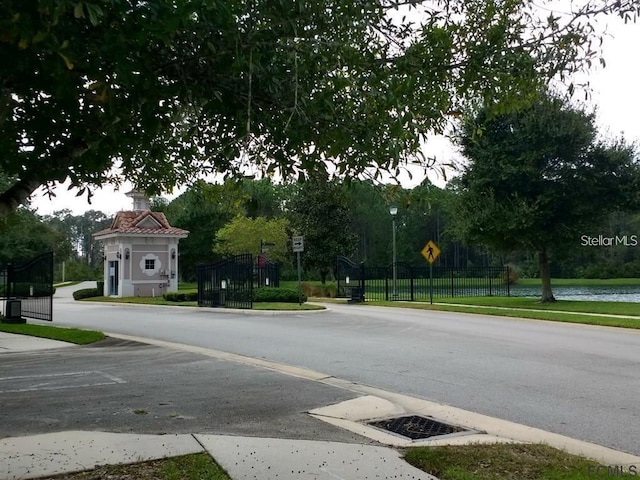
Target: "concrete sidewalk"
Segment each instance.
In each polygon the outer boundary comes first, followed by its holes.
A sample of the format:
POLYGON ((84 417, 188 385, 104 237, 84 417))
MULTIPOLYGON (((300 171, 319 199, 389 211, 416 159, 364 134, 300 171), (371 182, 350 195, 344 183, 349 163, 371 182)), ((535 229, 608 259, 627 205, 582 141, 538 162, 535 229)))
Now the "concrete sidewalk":
POLYGON ((224 470, 235 480, 251 479, 270 480, 334 480, 338 479, 355 480, 397 478, 402 479, 429 480, 435 478, 407 464, 396 450, 384 447, 327 442, 209 435, 143 435, 72 431, 24 437, 16 437, 0 440, 0 479, 12 480, 37 478, 88 470, 103 465, 134 463, 193 453, 209 453, 224 470))

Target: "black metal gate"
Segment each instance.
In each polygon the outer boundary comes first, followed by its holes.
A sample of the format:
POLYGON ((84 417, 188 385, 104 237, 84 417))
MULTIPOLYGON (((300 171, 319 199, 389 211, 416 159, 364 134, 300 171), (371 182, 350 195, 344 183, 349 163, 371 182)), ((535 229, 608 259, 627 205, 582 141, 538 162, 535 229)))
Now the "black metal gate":
POLYGON ((454 297, 459 296, 510 296, 509 267, 478 267, 472 268, 430 267, 426 266, 414 267, 402 262, 387 266, 366 266, 362 263, 358 265, 344 256, 338 256, 336 265, 338 297, 353 297, 353 288, 358 288, 364 299, 383 301, 429 301, 432 296, 454 297))
POLYGON ((214 264, 197 266, 198 288, 198 306, 207 307, 225 307, 243 309, 251 309, 253 294, 253 277, 254 265, 251 254, 242 254, 214 264))
POLYGON ((364 301, 364 286, 365 281, 364 270, 364 264, 356 264, 348 258, 344 256, 338 256, 336 263, 337 297, 349 297, 354 301, 364 301))
POLYGON ((24 264, 20 265, 8 264, 0 276, 3 282, 3 291, 2 296, 5 300, 5 316, 9 317, 18 306, 19 316, 29 318, 48 321, 52 321, 52 307, 54 268, 53 252, 47 252, 24 264))
POLYGON ((255 265, 255 285, 257 288, 264 287, 273 287, 278 288, 280 285, 279 277, 280 278, 279 264, 277 262, 273 262, 267 259, 263 255, 257 256, 257 261, 255 265))

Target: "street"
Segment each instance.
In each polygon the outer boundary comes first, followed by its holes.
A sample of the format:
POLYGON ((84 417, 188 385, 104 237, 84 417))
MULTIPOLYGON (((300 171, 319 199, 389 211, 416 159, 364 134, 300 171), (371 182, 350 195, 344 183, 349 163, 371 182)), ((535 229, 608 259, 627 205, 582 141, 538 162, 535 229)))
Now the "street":
POLYGON ((640 388, 640 332, 628 330, 474 315, 348 305, 333 305, 325 312, 269 315, 187 308, 135 306, 120 304, 96 304, 57 300, 54 304, 54 324, 77 326, 210 348, 306 368, 351 381, 450 405, 603 445, 633 454, 640 454, 640 438, 637 434, 640 412, 637 398, 640 388))

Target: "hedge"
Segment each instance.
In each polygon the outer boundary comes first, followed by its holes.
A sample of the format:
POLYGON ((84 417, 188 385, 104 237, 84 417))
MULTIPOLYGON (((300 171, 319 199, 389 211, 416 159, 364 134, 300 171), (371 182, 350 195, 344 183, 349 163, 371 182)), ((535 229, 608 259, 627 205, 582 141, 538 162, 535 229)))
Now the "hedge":
POLYGON ((173 302, 190 302, 198 300, 198 291, 179 291, 177 292, 167 292, 163 294, 163 298, 168 301, 173 302))
POLYGON ((98 290, 97 288, 89 288, 87 289, 81 289, 73 292, 73 296, 74 300, 78 300, 82 299, 95 297, 99 297, 103 296, 103 292, 98 290))
MULTIPOLYGON (((285 288, 261 287, 253 291, 253 301, 257 303, 265 302, 299 303, 299 294, 297 290, 285 288)), ((306 303, 307 297, 303 292, 302 297, 302 301, 306 303)))

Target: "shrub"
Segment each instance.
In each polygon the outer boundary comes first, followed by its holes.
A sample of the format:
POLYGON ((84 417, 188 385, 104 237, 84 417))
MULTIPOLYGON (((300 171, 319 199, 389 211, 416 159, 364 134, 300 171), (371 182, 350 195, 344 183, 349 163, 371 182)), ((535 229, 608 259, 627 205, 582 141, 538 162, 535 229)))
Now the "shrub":
POLYGON ((507 264, 508 272, 505 272, 502 279, 505 284, 513 285, 516 284, 520 276, 518 268, 512 264, 507 264))
MULTIPOLYGON (((295 303, 299 302, 299 295, 297 290, 282 288, 263 287, 253 290, 253 301, 257 303, 264 302, 272 302, 295 303)), ((303 292, 301 301, 306 302, 308 297, 303 292)))
POLYGON ((308 297, 324 297, 335 298, 337 295, 337 286, 334 284, 319 284, 315 283, 303 282, 302 287, 303 293, 308 297))
POLYGON ((173 302, 189 302, 198 300, 198 291, 179 291, 177 292, 167 292, 163 294, 163 298, 168 301, 173 302))
POLYGON ((78 300, 87 298, 98 297, 102 296, 103 292, 98 290, 97 288, 90 288, 78 290, 73 292, 73 296, 74 300, 78 300))

